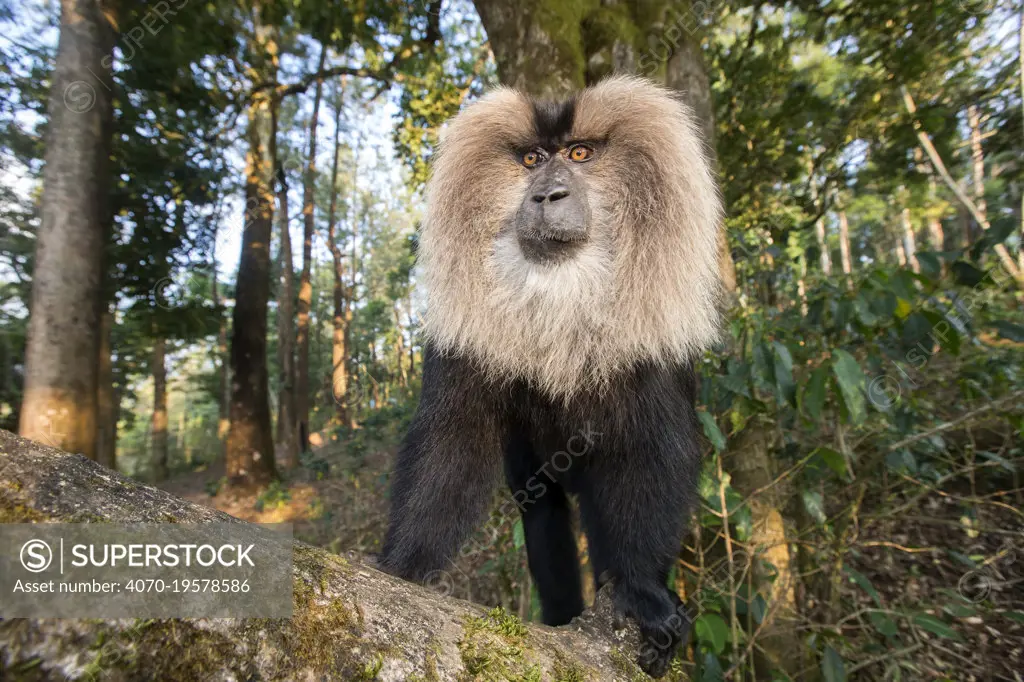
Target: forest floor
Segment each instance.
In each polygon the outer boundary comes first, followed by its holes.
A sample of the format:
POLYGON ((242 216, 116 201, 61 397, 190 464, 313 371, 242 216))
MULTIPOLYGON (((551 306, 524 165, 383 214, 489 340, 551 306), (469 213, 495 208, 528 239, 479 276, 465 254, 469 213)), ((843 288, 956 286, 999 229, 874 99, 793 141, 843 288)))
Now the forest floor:
POLYGON ((892 661, 900 657, 913 665, 913 672, 904 669, 903 679, 978 682, 1024 680, 1024 521, 1012 495, 1005 503, 1000 491, 977 491, 991 503, 976 506, 973 517, 965 515, 965 499, 979 499, 968 489, 958 491, 947 488, 912 501, 909 497, 889 502, 899 513, 873 514, 863 520, 845 554, 848 581, 843 592, 843 610, 830 620, 839 623, 843 635, 852 639, 864 634, 890 646, 880 649, 875 657, 862 661, 860 671, 849 679, 891 680, 892 661))
MULTIPOLYGON (((828 604, 816 604, 805 593, 799 597, 810 619, 799 625, 809 635, 860 642, 858 656, 849 661, 851 680, 948 680, 980 682, 1024 680, 1024 518, 1019 501, 1021 491, 1008 479, 1005 485, 973 490, 967 480, 929 491, 919 488, 896 491, 885 500, 866 500, 858 524, 838 546, 844 568, 840 580, 818 592, 833 595, 828 604)), ((387 522, 387 474, 396 449, 396 438, 392 435, 361 440, 358 448, 328 439, 294 471, 284 471, 282 480, 256 497, 235 495, 221 488, 222 473, 211 468, 199 470, 170 479, 161 487, 176 495, 255 523, 292 523, 298 539, 339 552, 353 550, 371 555, 379 550, 387 522)), ((464 552, 434 587, 449 594, 490 606, 499 605, 527 620, 536 617, 519 524, 495 511, 469 552, 464 552)), ((828 547, 816 558, 820 580, 828 580, 828 564, 838 553, 828 547)))

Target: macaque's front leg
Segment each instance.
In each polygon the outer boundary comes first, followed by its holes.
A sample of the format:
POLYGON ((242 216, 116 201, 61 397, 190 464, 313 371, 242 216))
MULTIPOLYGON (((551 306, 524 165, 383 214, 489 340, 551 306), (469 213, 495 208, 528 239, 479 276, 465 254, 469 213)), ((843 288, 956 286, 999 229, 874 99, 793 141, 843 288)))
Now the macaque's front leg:
POLYGON ((420 403, 395 465, 392 482, 390 523, 380 561, 382 569, 406 579, 420 581, 447 567, 486 511, 495 484, 500 478, 503 437, 499 418, 484 381, 475 374, 467 362, 458 358, 445 358, 428 348, 425 357, 423 387, 420 403))

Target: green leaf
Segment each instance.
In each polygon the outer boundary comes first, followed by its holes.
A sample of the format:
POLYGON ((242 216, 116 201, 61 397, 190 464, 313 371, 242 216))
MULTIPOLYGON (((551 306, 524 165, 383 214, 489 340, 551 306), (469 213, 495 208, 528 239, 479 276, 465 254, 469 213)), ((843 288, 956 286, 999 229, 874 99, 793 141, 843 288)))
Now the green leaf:
POLYGON ((708 645, 711 650, 717 655, 723 653, 728 637, 728 626, 722 617, 716 614, 705 613, 698 618, 695 623, 695 631, 698 641, 708 645))
POLYGON ((842 399, 850 421, 855 424, 862 422, 866 415, 866 403, 863 388, 865 384, 865 377, 855 358, 846 351, 836 349, 832 355, 832 364, 833 372, 839 386, 842 399))
POLYGON ((722 682, 724 678, 724 673, 720 663, 716 655, 710 652, 706 652, 703 658, 703 662, 700 680, 703 682, 722 682))
POLYGON ((940 637, 957 641, 962 641, 962 637, 947 624, 935 617, 928 614, 919 614, 912 617, 912 622, 917 626, 927 631, 940 637))
MULTIPOLYGON (((775 355, 779 362, 780 360, 786 371, 792 372, 793 360, 788 348, 783 344, 777 341, 773 341, 772 344, 775 355)), ((776 368, 780 365, 776 362, 776 368)))
POLYGON ((767 602, 761 594, 756 594, 750 605, 750 610, 757 624, 760 624, 763 620, 767 612, 767 602))
POLYGON ((801 405, 806 415, 816 422, 821 417, 822 411, 825 403, 828 374, 828 367, 824 365, 818 367, 812 374, 802 394, 801 405))
POLYGON ((705 410, 699 410, 698 417, 702 424, 704 432, 706 436, 712 444, 716 451, 720 452, 726 448, 726 439, 717 425, 713 416, 705 410))
POLYGON ((931 252, 925 251, 919 251, 915 254, 921 267, 922 272, 934 278, 941 274, 941 263, 937 255, 931 252))
POLYGON ((958 618, 966 618, 975 616, 979 613, 978 609, 969 602, 963 599, 958 599, 943 606, 943 610, 951 616, 958 618))
POLYGON ((895 622, 885 614, 877 611, 873 611, 869 613, 869 619, 876 630, 881 634, 887 637, 895 637, 898 633, 898 628, 895 622))
POLYGON ((824 510, 824 506, 822 492, 807 490, 802 490, 801 495, 804 506, 810 516, 820 525, 824 525, 827 520, 827 516, 824 510))
MULTIPOLYGON (((938 341, 941 347, 954 355, 959 355, 961 344, 961 338, 959 333, 953 323, 949 321, 946 317, 938 313, 929 311, 923 314, 931 326, 928 335, 930 340, 938 341)), ((930 346, 930 342, 925 345, 930 346)))
POLYGON ((893 471, 915 473, 918 471, 918 465, 913 453, 906 449, 897 451, 888 453, 886 457, 886 466, 893 471))
POLYGON ((795 406, 796 402, 796 386, 792 374, 793 360, 787 347, 779 342, 773 342, 774 370, 777 390, 781 399, 795 406))
POLYGON ((882 606, 881 597, 869 579, 858 571, 848 566, 844 566, 844 570, 853 582, 862 588, 873 600, 880 608, 882 606))
POLYGON ((902 298, 898 298, 895 313, 899 319, 905 319, 912 311, 912 307, 909 301, 902 298))
POLYGON ((823 462, 839 476, 845 478, 847 474, 847 466, 846 459, 842 453, 832 449, 823 447, 817 449, 816 452, 821 458, 823 462))
POLYGON ((774 363, 772 350, 767 343, 758 343, 753 350, 753 375, 755 380, 755 384, 767 388, 769 391, 774 385, 774 363))
POLYGON ((921 312, 914 312, 904 321, 902 331, 902 338, 904 345, 908 348, 919 346, 929 350, 925 351, 930 354, 933 342, 931 336, 934 326, 934 322, 925 314, 921 312))
POLYGON ((956 262, 952 265, 952 269, 956 282, 963 286, 974 287, 980 284, 986 278, 987 274, 970 263, 966 261, 961 260, 956 262))
POLYGON ((826 646, 822 656, 821 667, 822 673, 826 682, 845 682, 847 678, 844 663, 840 655, 830 646, 826 646))
POLYGON ((996 463, 1005 470, 1010 472, 1014 472, 1017 466, 1011 461, 995 453, 987 451, 978 451, 978 456, 988 461, 996 463))
POLYGON ((525 534, 522 519, 518 518, 513 527, 513 542, 515 550, 521 549, 525 544, 525 534))
POLYGON ((878 317, 872 312, 869 304, 862 294, 855 299, 854 304, 858 317, 863 325, 870 328, 875 326, 878 321, 878 317))
POLYGON ((729 374, 730 375, 721 376, 716 379, 720 384, 733 393, 742 395, 748 398, 752 397, 746 379, 740 376, 729 374))
POLYGON ((997 330, 999 337, 1020 343, 1024 343, 1024 326, 1004 321, 997 321, 992 324, 997 330))
POLYGON ((1009 611, 1002 613, 1005 617, 1018 623, 1024 624, 1024 612, 1018 611, 1009 611))

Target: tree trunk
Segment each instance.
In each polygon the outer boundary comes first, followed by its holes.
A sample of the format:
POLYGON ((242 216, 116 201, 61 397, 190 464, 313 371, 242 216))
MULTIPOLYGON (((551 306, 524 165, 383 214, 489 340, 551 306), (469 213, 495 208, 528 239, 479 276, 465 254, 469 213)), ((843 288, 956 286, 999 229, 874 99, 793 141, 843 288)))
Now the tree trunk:
MULTIPOLYGON (((1019 18, 1019 50, 1018 59, 1021 111, 1022 120, 1024 120, 1024 5, 1022 5, 1019 18)), ((1018 268, 1019 272, 1024 273, 1024 189, 1023 187, 1020 196, 1020 205, 1018 218, 1020 222, 1020 244, 1018 248, 1018 268)))
POLYGON ((409 373, 411 379, 415 374, 415 337, 413 316, 412 293, 406 299, 406 311, 409 322, 410 340, 408 351, 409 367, 409 373))
POLYGON ((916 274, 920 269, 916 255, 916 239, 910 212, 908 205, 909 194, 906 188, 901 185, 897 192, 898 201, 900 205, 900 224, 898 240, 901 246, 904 260, 901 264, 907 264, 916 274))
POLYGON ((348 402, 348 367, 347 326, 345 316, 345 297, 343 291, 344 270, 342 249, 337 242, 336 228, 338 189, 338 171, 340 151, 340 126, 343 103, 343 93, 339 91, 335 110, 334 125, 333 155, 328 216, 328 228, 327 243, 332 255, 333 267, 333 319, 331 388, 339 424, 349 425, 348 402))
POLYGON ((153 381, 153 398, 150 453, 151 469, 151 479, 158 482, 165 480, 168 474, 168 420, 166 390, 166 376, 165 357, 166 343, 164 338, 158 337, 154 342, 151 361, 152 365, 151 370, 153 381))
POLYGON ((217 391, 218 415, 217 436, 221 446, 220 454, 222 457, 229 429, 229 422, 230 397, 228 376, 229 370, 227 318, 223 311, 219 310, 221 303, 219 296, 216 250, 216 233, 214 239, 213 273, 212 284, 212 298, 214 306, 218 309, 219 322, 217 344, 215 355, 215 364, 218 368, 218 386, 217 391))
POLYGON ((295 299, 294 284, 294 271, 288 207, 288 188, 286 172, 278 156, 276 143, 277 129, 276 106, 274 114, 274 163, 278 185, 278 197, 280 241, 279 261, 281 274, 278 290, 278 362, 280 370, 277 430, 277 445, 288 468, 295 468, 299 462, 299 450, 297 434, 295 387, 296 377, 294 343, 293 303, 295 299))
POLYGON ((487 34, 488 41, 494 54, 499 78, 502 84, 542 97, 554 97, 582 87, 586 84, 586 66, 581 48, 583 11, 587 3, 568 3, 554 0, 476 0, 475 5, 487 34))
POLYGON ((358 415, 362 394, 356 385, 359 369, 351 355, 354 344, 351 333, 357 294, 359 267, 357 247, 361 221, 359 210, 359 195, 358 180, 359 176, 358 151, 361 147, 362 139, 357 135, 355 150, 357 154, 353 167, 351 202, 351 247, 349 255, 349 267, 350 275, 348 284, 344 288, 343 299, 344 319, 344 341, 347 352, 348 366, 346 370, 348 378, 346 390, 345 408, 348 415, 349 429, 358 429, 358 415))
POLYGON ((909 208, 904 206, 901 211, 902 240, 907 262, 915 273, 920 271, 919 264, 916 255, 916 241, 909 208))
POLYGON ((968 110, 968 122, 970 129, 970 140, 974 202, 980 215, 987 219, 987 203, 985 197, 985 186, 984 155, 982 146, 981 115, 977 105, 969 105, 968 110))
POLYGON ((403 333, 398 305, 396 300, 393 306, 393 314, 396 333, 395 338, 394 349, 399 379, 399 386, 403 388, 407 388, 409 377, 404 364, 404 359, 405 353, 403 333))
POLYGON ((103 63, 111 58, 114 33, 111 25, 112 7, 102 0, 62 0, 59 45, 50 91, 48 131, 41 208, 41 224, 38 231, 25 356, 24 399, 21 407, 19 428, 21 435, 95 459, 97 435, 97 362, 100 344, 102 258, 108 221, 109 158, 111 145, 112 114, 110 70, 103 63))
MULTIPOLYGON (((815 235, 816 241, 819 251, 819 260, 822 272, 827 277, 831 276, 832 270, 832 264, 831 253, 827 243, 826 228, 824 215, 815 221, 815 235)), ((814 209, 818 211, 822 210, 818 207, 819 191, 814 175, 813 160, 808 156, 807 163, 810 192, 814 209)))
POLYGON ((841 265, 848 288, 852 289, 852 265, 851 244, 849 236, 849 229, 847 216, 845 210, 839 211, 839 235, 841 258, 841 265))
POLYGON ((115 394, 111 342, 114 314, 113 310, 108 308, 101 316, 100 341, 100 350, 98 358, 97 429, 96 460, 102 465, 116 470, 116 443, 117 409, 115 402, 115 394))
MULTIPOLYGON (((299 446, 303 451, 308 450, 309 424, 309 346, 310 312, 312 297, 311 270, 312 266, 312 245, 315 227, 314 214, 314 193, 316 173, 317 130, 319 110, 322 94, 322 80, 318 80, 315 89, 314 103, 310 123, 308 161, 304 178, 303 211, 304 224, 303 263, 298 297, 297 336, 296 409, 299 446)), ((321 46, 318 71, 323 70, 327 52, 326 46, 321 46)))
MULTIPOLYGON (((699 36, 693 32, 689 32, 674 44, 675 50, 665 65, 664 84, 679 93, 680 98, 690 106, 700 124, 706 151, 712 161, 713 168, 717 169, 717 155, 715 147, 715 129, 714 106, 709 81, 700 50, 699 36)), ((735 297, 737 287, 736 272, 726 231, 722 229, 718 231, 719 253, 719 268, 724 290, 731 299, 735 297)), ((653 32, 659 37, 664 28, 663 24, 646 27, 645 33, 649 35, 653 32)), ((697 6, 688 2, 680 9, 696 18, 697 6)), ((679 23, 679 15, 670 12, 666 18, 670 22, 679 23)))
MULTIPOLYGON (((230 426, 226 450, 226 475, 232 487, 250 487, 265 484, 276 477, 269 404, 266 347, 270 268, 270 246, 273 219, 272 160, 269 147, 272 139, 272 107, 276 105, 268 93, 253 93, 248 109, 248 134, 249 148, 246 165, 246 208, 236 288, 236 301, 232 321, 230 426)), ((277 51, 273 36, 257 19, 257 39, 265 55, 276 55, 277 51)), ((264 76, 276 77, 277 65, 272 61, 264 76)))
MULTIPOLYGON (((927 229, 929 246, 935 251, 940 252, 945 250, 945 240, 940 217, 937 190, 937 182, 934 170, 931 164, 925 160, 923 151, 919 145, 914 151, 915 164, 919 166, 922 173, 927 177, 928 183, 927 206, 927 229)), ((945 270, 945 264, 942 269, 945 270)))

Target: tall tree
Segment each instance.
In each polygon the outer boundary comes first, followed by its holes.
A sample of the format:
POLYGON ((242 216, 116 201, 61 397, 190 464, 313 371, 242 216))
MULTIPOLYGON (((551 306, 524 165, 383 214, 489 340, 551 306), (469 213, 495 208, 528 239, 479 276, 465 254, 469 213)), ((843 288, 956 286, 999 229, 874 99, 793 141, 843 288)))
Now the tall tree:
POLYGON ((336 234, 337 206, 339 192, 338 183, 339 160, 341 147, 341 115, 344 103, 343 91, 339 88, 335 109, 334 124, 333 156, 330 179, 327 243, 332 255, 333 297, 333 315, 331 384, 339 424, 349 425, 348 403, 348 329, 344 290, 344 256, 336 234))
MULTIPOLYGON (((303 200, 304 237, 303 246, 303 263, 299 286, 296 345, 297 355, 295 397, 299 445, 304 452, 308 448, 309 428, 309 350, 310 310, 312 298, 312 244, 315 232, 314 195, 316 172, 317 134, 319 110, 322 97, 323 81, 319 78, 316 83, 313 107, 309 127, 309 140, 308 159, 304 177, 303 200)), ((323 71, 328 49, 322 45, 317 72, 323 71)))
POLYGON ((153 397, 151 427, 150 455, 151 475, 154 481, 161 481, 166 479, 168 474, 168 421, 167 398, 166 349, 166 340, 159 336, 154 340, 151 358, 151 371, 153 383, 153 397))
MULTIPOLYGON (((245 212, 236 289, 236 301, 232 320, 230 424, 226 449, 226 473, 229 483, 236 487, 249 487, 265 484, 277 476, 272 437, 268 389, 267 348, 267 323, 270 286, 270 247, 273 219, 273 160, 270 147, 273 138, 272 109, 278 103, 271 90, 263 89, 252 94, 248 102, 247 125, 248 149, 245 172, 245 212)), ((275 82, 277 74, 277 45, 274 30, 263 23, 262 4, 254 6, 254 51, 258 74, 267 82, 275 82)))
POLYGON ((850 234, 847 214, 845 210, 840 210, 838 214, 841 264, 845 280, 848 288, 852 288, 852 260, 850 234))
MULTIPOLYGON (((819 251, 819 260, 822 273, 827 277, 831 275, 832 269, 831 253, 828 244, 824 214, 817 216, 814 226, 816 243, 819 251)), ((808 181, 813 210, 823 213, 819 210, 819 190, 816 177, 815 178, 813 161, 809 156, 807 161, 808 173, 808 181)))
POLYGON ((215 364, 217 368, 217 395, 218 413, 217 436, 221 444, 221 451, 226 441, 229 429, 230 393, 229 389, 228 322, 226 314, 221 308, 222 304, 219 289, 216 254, 216 228, 215 226, 211 291, 212 302, 217 312, 218 331, 215 352, 215 364))
POLYGON ((280 280, 278 290, 278 354, 279 376, 277 437, 276 442, 284 457, 286 466, 293 467, 298 464, 298 450, 295 389, 296 381, 294 341, 294 271, 289 216, 287 174, 281 159, 280 147, 276 142, 278 132, 277 117, 275 113, 274 122, 274 161, 278 186, 279 257, 280 280))
POLYGON ((97 437, 96 458, 99 463, 116 470, 116 444, 118 415, 119 411, 115 394, 111 341, 111 337, 114 321, 114 311, 110 309, 104 311, 101 318, 100 339, 100 349, 98 357, 97 437))
POLYGON ((49 103, 49 133, 43 182, 42 221, 38 234, 25 363, 25 382, 19 429, 22 435, 95 459, 97 431, 97 363, 100 341, 102 255, 108 221, 109 160, 113 117, 109 64, 114 39, 112 2, 103 0, 62 0, 59 44, 49 103))

